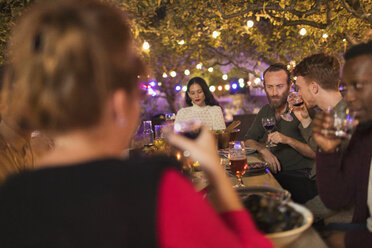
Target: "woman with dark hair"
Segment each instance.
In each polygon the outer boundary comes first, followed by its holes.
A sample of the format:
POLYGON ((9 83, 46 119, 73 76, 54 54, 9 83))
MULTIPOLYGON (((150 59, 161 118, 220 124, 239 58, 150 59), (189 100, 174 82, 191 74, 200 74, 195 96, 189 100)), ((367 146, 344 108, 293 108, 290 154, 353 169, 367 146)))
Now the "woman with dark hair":
POLYGON ((226 128, 223 115, 222 110, 218 103, 210 91, 204 79, 198 77, 194 77, 187 83, 186 103, 189 107, 181 108, 177 113, 175 122, 187 121, 189 120, 198 119, 211 130, 220 130, 226 128))
POLYGON ((9 70, 12 76, 5 82, 5 95, 0 99, 15 119, 30 127, 52 134, 55 142, 55 148, 38 163, 37 169, 9 177, 0 188, 0 243, 2 248, 13 247, 223 247, 271 247, 271 243, 256 229, 249 215, 245 210, 219 162, 213 136, 204 127, 196 141, 175 134, 168 134, 169 142, 191 153, 192 158, 199 161, 214 189, 212 196, 215 200, 212 208, 194 189, 192 184, 177 170, 179 164, 173 159, 162 157, 141 158, 135 157, 123 159, 121 155, 123 150, 127 149, 131 138, 138 125, 140 109, 140 92, 138 75, 143 75, 142 65, 134 51, 128 21, 120 10, 101 1, 42 1, 30 8, 15 27, 11 40, 9 56, 10 61, 9 70))

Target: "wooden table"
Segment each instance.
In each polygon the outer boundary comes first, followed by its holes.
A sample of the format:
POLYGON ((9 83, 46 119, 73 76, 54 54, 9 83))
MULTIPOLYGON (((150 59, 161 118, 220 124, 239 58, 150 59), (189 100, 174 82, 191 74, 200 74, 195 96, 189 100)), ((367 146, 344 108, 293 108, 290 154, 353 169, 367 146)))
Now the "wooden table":
MULTIPOLYGON (((301 236, 292 243, 285 248, 326 248, 328 247, 317 232, 311 227, 305 231, 301 236)), ((243 183, 247 186, 266 186, 276 188, 282 188, 271 173, 266 173, 259 175, 255 176, 243 177, 243 183)), ((261 161, 258 155, 255 153, 246 157, 249 162, 254 162, 261 161)), ((205 182, 199 182, 197 186, 196 185, 197 190, 202 188, 206 186, 205 182)), ((230 177, 234 185, 238 180, 234 177, 230 177)), ((221 164, 226 164, 228 159, 221 159, 221 164)))

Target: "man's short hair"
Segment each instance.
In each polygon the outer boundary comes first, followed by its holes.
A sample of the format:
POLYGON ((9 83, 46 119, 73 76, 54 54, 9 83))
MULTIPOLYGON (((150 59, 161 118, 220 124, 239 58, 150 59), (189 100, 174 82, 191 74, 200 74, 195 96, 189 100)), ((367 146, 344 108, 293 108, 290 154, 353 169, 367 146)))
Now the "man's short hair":
POLYGON ((359 56, 368 55, 372 56, 372 40, 371 40, 366 43, 361 43, 352 47, 346 51, 344 57, 346 61, 359 56))
POLYGON ((293 72, 293 76, 302 76, 307 80, 311 80, 317 82, 323 89, 332 90, 338 90, 339 85, 340 69, 340 64, 337 58, 333 56, 324 54, 323 52, 319 54, 315 54, 305 58, 296 66, 293 72))
POLYGON ((290 73, 287 68, 287 66, 281 63, 276 63, 271 65, 264 71, 263 75, 264 79, 264 84, 265 82, 265 74, 268 72, 276 72, 282 70, 286 72, 287 76, 287 84, 290 85, 291 81, 290 73))

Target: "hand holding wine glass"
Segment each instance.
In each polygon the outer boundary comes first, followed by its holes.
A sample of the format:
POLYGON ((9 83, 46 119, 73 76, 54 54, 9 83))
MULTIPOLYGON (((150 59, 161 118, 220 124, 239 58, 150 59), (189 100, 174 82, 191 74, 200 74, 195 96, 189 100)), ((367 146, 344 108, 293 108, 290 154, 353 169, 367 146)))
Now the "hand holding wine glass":
MULTIPOLYGON (((262 124, 264 128, 265 128, 269 135, 271 133, 275 126, 276 121, 275 116, 267 116, 262 118, 262 124)), ((265 145, 268 147, 273 147, 277 145, 275 144, 273 144, 271 141, 265 145)))

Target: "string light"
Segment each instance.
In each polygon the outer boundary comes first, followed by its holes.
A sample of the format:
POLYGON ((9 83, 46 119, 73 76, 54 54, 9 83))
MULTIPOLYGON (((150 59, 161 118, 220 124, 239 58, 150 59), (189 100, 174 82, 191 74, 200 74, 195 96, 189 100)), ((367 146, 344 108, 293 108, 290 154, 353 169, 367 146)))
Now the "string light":
POLYGON ((346 42, 346 39, 344 37, 343 42, 346 42))
POLYGON ((243 79, 243 82, 239 82, 239 84, 240 88, 244 88, 245 84, 243 79))
POLYGON ((180 91, 181 90, 181 86, 179 85, 178 84, 175 88, 176 91, 180 91))
POLYGON ((145 50, 149 50, 150 46, 148 42, 146 41, 145 41, 142 46, 143 49, 145 50))
POLYGON ((171 77, 176 77, 177 73, 175 71, 171 71, 170 74, 171 77))
POLYGON ((164 72, 162 75, 163 78, 167 78, 168 77, 166 73, 164 72))
POLYGON ((239 78, 238 80, 239 84, 243 83, 244 85, 244 79, 243 78, 239 78))
POLYGON ((151 81, 150 84, 153 88, 154 87, 156 86, 156 83, 153 81, 151 81))
POLYGON ((184 42, 186 41, 182 40, 177 43, 180 45, 182 45, 186 43, 184 42))
POLYGON ((217 87, 218 91, 222 91, 223 87, 220 85, 217 87))
POLYGON ((305 28, 301 28, 300 32, 299 32, 301 36, 304 36, 307 32, 305 28))
POLYGON ((328 37, 328 34, 325 33, 321 36, 325 39, 329 38, 328 37))
POLYGON ((201 68, 202 70, 202 64, 200 63, 196 65, 196 68, 200 70, 201 68))
POLYGON ((224 88, 226 91, 230 90, 230 86, 231 85, 227 84, 224 86, 224 88))
POLYGON ((235 83, 234 83, 231 85, 232 89, 235 89, 233 90, 237 89, 238 85, 235 83))
POLYGON ((158 84, 158 86, 162 86, 162 82, 158 82, 157 86, 158 84))
POLYGON ((258 85, 261 81, 261 79, 257 77, 257 79, 256 77, 254 81, 255 85, 258 85))
POLYGON ((223 74, 222 78, 223 80, 227 80, 228 79, 228 75, 227 74, 223 74))
POLYGON ((184 72, 185 75, 190 75, 190 72, 187 68, 184 72))
POLYGON ((220 32, 216 31, 215 30, 212 34, 213 38, 217 38, 220 34, 220 32))
POLYGON ((248 81, 247 84, 249 87, 253 84, 252 83, 251 81, 248 81))
POLYGON ((182 89, 182 91, 186 92, 187 90, 187 86, 183 86, 182 89))
POLYGON ((248 28, 250 28, 254 26, 254 22, 252 20, 248 20, 247 23, 248 28))
POLYGON ((211 92, 215 92, 216 88, 213 84, 212 86, 209 87, 209 89, 211 92))
POLYGON ((208 70, 209 72, 213 72, 214 68, 213 70, 213 67, 209 67, 208 70))

